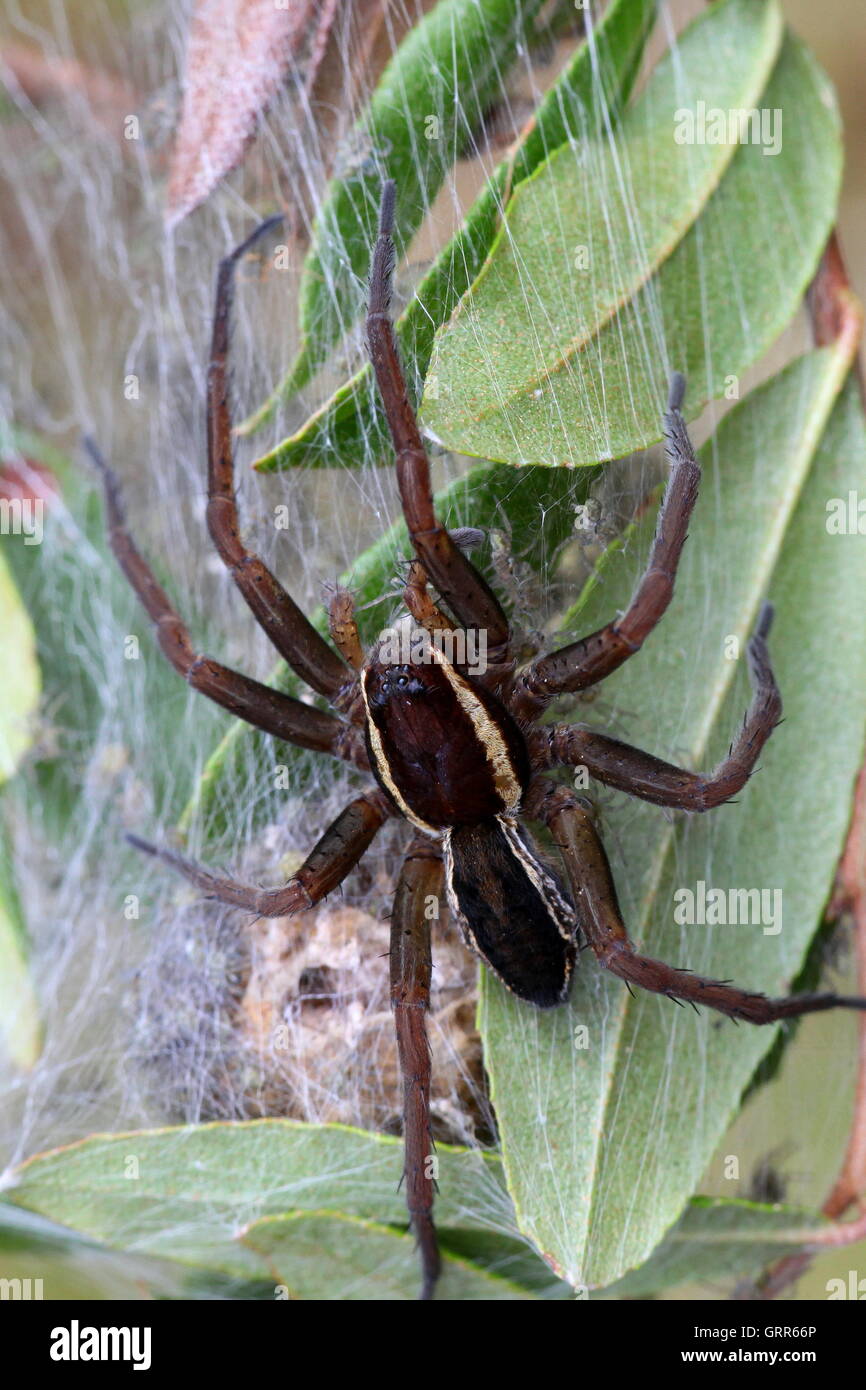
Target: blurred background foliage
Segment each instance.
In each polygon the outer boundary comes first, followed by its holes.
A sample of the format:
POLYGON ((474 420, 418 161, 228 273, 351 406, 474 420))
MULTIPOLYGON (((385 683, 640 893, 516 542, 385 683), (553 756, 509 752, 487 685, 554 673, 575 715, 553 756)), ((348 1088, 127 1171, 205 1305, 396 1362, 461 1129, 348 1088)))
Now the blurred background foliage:
MULTIPOLYGON (((302 1067, 312 1067, 312 1035, 331 1039, 307 1095, 292 1074, 270 1076, 261 1056, 262 984, 228 914, 201 907, 185 887, 139 863, 121 832, 183 824, 192 853, 260 877, 289 871, 346 794, 347 778, 326 779, 306 756, 293 761, 290 797, 262 775, 261 748, 248 739, 214 779, 212 759, 228 721, 191 695, 157 659, 138 611, 106 550, 100 506, 78 444, 90 430, 121 471, 138 538, 190 618, 201 646, 264 678, 271 656, 204 544, 203 404, 214 264, 257 214, 284 203, 294 210, 291 283, 274 294, 253 262, 238 302, 235 394, 251 411, 265 399, 302 341, 294 324, 301 252, 325 172, 392 48, 423 7, 395 13, 373 41, 348 94, 345 61, 312 96, 303 84, 310 53, 298 48, 296 81, 278 89, 239 170, 167 236, 163 224, 167 183, 179 214, 190 195, 173 152, 189 12, 157 3, 6 3, 0 21, 0 59, 7 77, 2 119, 0 250, 3 278, 2 446, 6 480, 44 498, 51 520, 41 547, 4 535, 0 555, 3 817, 0 850, 1 1003, 8 1041, 2 1140, 8 1164, 87 1134, 195 1120, 278 1114, 395 1130, 397 1109, 382 960, 360 961, 329 919, 317 943, 342 961, 379 1032, 363 1029, 344 998, 332 1021, 303 1032, 302 1067), (138 637, 145 658, 132 667, 123 644, 138 637), (139 116, 140 138, 124 138, 129 115, 139 116), (348 1026, 356 1050, 335 1051, 348 1026)), ((804 1020, 771 1081, 753 1091, 707 1168, 699 1190, 710 1197, 778 1200, 804 1212, 818 1209, 837 1172, 849 1125, 856 1065, 853 1019, 832 1015, 804 1020), (729 1154, 739 1158, 739 1179, 724 1176, 729 1154)), ((398 516, 389 470, 300 469, 270 477, 247 468, 266 446, 256 435, 239 441, 240 492, 248 525, 307 611, 398 516), (274 532, 273 507, 288 504, 291 532, 274 532)), ((264 1296, 234 1275, 181 1275, 175 1266, 70 1243, 60 1230, 13 1211, 0 1222, 0 1276, 44 1278, 47 1297, 264 1296)), ((508 143, 574 51, 573 12, 515 66, 499 103, 484 92, 485 140, 475 158, 462 159, 409 246, 398 276, 398 304, 405 304, 508 143)), ((843 0, 782 0, 783 13, 836 84, 847 151, 838 225, 854 288, 866 290, 866 97, 862 14, 843 0)), ((440 969, 458 1023, 439 1041, 444 1079, 438 1113, 442 1138, 460 1143, 489 1140, 491 1123, 473 1014, 474 966, 443 942, 440 969)), ((387 839, 348 891, 345 905, 374 942, 386 909, 394 838, 387 839)), ((588 558, 575 554, 545 580, 543 602, 522 570, 514 590, 527 627, 561 617, 588 558)), ((269 443, 291 434, 360 361, 357 336, 298 397, 280 406, 269 443)), ((652 453, 611 469, 599 495, 617 525, 660 474, 652 453)), ((825 1298, 827 1279, 864 1264, 865 1246, 821 1255, 795 1288, 797 1298, 825 1298)), ((482 495, 480 474, 466 493, 467 460, 448 454, 435 458, 436 486, 451 489, 456 517, 482 495)), ((550 482, 539 546, 553 545, 556 512, 584 502, 589 477, 550 482)), ((802 312, 746 385, 765 379, 810 342, 802 312)), ((388 610, 376 592, 399 547, 393 535, 362 589, 370 632, 388 610)), ((659 1297, 727 1297, 734 1277, 717 1270, 698 1283, 678 1280, 659 1297)), ((697 3, 670 4, 644 58, 649 67, 697 3)), ((521 514, 517 484, 498 471, 485 475, 490 498, 508 491, 511 517, 521 514)), ((516 551, 525 558, 532 536, 533 498, 516 551)), ((329 1250, 333 1232, 316 1231, 312 1249, 329 1250)), ((840 964, 850 983, 854 969, 837 942, 840 964)), ((544 1277, 544 1296, 562 1296, 562 1287, 544 1277)))

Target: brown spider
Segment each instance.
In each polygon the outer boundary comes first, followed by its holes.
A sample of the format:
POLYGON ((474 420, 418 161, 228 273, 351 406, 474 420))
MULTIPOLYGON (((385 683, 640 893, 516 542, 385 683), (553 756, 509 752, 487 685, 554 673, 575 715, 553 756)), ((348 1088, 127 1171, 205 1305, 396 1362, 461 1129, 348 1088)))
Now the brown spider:
POLYGON ((208 527, 215 546, 255 617, 295 673, 332 704, 335 714, 315 708, 196 653, 186 627, 136 548, 126 525, 117 480, 92 445, 88 446, 103 474, 112 550, 154 623, 165 656, 193 687, 251 724, 291 743, 337 757, 372 773, 378 784, 354 799, 328 828, 294 877, 281 888, 261 889, 218 876, 170 851, 131 837, 138 847, 169 862, 214 899, 269 917, 285 916, 311 907, 342 883, 388 817, 401 815, 415 827, 398 878, 391 922, 390 976, 404 1097, 404 1172, 409 1217, 421 1251, 424 1299, 432 1296, 440 1265, 434 1225, 429 1115, 430 1059, 426 1030, 431 970, 429 901, 446 899, 466 941, 515 994, 541 1008, 566 999, 580 935, 604 967, 631 984, 760 1025, 835 1006, 865 1008, 866 1000, 819 993, 773 1000, 638 954, 624 927, 604 848, 582 799, 543 775, 552 768, 582 764, 598 781, 658 805, 701 812, 727 801, 744 786, 782 711, 766 649, 773 611, 765 603, 748 649, 753 700, 728 755, 709 776, 686 771, 601 733, 570 725, 534 726, 553 698, 600 682, 636 652, 667 609, 701 474, 681 415, 684 378, 674 375, 664 425, 670 473, 646 570, 625 613, 596 632, 517 671, 506 616, 491 589, 434 513, 428 460, 406 390, 388 310, 393 262, 393 184, 385 185, 372 265, 367 330, 370 354, 393 440, 402 508, 416 556, 403 594, 411 629, 391 632, 365 656, 347 591, 338 591, 330 604, 331 646, 320 636, 266 566, 242 544, 235 498, 227 372, 228 328, 235 265, 253 241, 280 218, 264 223, 219 268, 208 386, 208 527), (486 637, 487 667, 473 675, 444 649, 471 631, 486 637), (540 857, 521 819, 532 818, 550 829, 570 890, 540 857), (384 642, 402 637, 411 644, 396 657, 384 642), (434 584, 448 616, 426 591, 434 584))

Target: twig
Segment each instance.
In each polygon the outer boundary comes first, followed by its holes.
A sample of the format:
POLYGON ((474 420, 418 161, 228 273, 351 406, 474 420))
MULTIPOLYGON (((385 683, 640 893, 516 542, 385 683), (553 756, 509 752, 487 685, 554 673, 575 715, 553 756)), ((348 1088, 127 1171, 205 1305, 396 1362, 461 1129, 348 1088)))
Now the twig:
MULTIPOLYGON (((853 813, 847 841, 839 867, 835 890, 828 914, 833 921, 848 913, 853 921, 857 971, 858 993, 866 994, 866 761, 857 779, 853 813)), ((858 1074, 856 1086, 854 1111, 843 1167, 823 1207, 824 1213, 835 1220, 855 1202, 866 1194, 866 1016, 858 1018, 858 1074)))

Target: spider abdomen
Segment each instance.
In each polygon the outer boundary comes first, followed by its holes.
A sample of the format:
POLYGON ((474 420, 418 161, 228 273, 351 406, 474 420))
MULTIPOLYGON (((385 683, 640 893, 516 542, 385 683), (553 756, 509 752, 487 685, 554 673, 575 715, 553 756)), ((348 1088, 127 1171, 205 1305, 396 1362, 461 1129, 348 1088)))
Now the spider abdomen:
POLYGON ((371 766, 380 784, 399 810, 418 828, 433 832, 457 825, 470 825, 517 812, 529 778, 529 761, 524 737, 512 717, 495 697, 458 671, 437 647, 428 645, 428 660, 398 665, 386 664, 374 658, 364 670, 361 685, 365 704, 367 743, 371 766))
POLYGON ((575 956, 576 920, 574 910, 553 872, 542 864, 528 834, 511 817, 499 816, 490 821, 447 831, 444 838, 446 887, 451 914, 460 927, 467 945, 483 960, 515 995, 542 1008, 555 1007, 567 997, 575 956))

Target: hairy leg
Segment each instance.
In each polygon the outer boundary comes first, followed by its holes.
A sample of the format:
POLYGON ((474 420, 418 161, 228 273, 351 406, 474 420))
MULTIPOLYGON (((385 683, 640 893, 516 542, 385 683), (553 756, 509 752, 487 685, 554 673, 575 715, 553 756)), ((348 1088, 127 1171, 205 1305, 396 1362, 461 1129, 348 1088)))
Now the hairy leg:
POLYGON ((536 661, 516 679, 512 700, 514 711, 522 717, 537 717, 557 695, 581 690, 605 678, 639 650, 644 641, 663 616, 671 600, 679 560, 686 539, 689 521, 698 495, 700 472, 680 409, 685 389, 684 377, 675 372, 671 382, 668 409, 664 417, 665 445, 671 467, 647 567, 624 614, 594 633, 536 661))
POLYGON ((698 812, 708 810, 732 798, 746 783, 766 742, 781 719, 782 703, 768 656, 767 641, 773 614, 770 604, 764 604, 748 648, 749 669, 754 691, 752 703, 726 757, 710 775, 684 770, 613 738, 578 726, 556 725, 531 730, 528 739, 534 766, 543 767, 583 765, 595 779, 654 804, 698 812))
POLYGON ((737 1020, 741 1019, 759 1025, 838 1007, 866 1009, 866 999, 829 993, 797 995, 774 999, 736 987, 732 982, 707 979, 638 953, 630 940, 621 915, 607 857, 589 813, 565 788, 535 784, 529 797, 528 813, 538 815, 550 828, 566 868, 581 931, 602 966, 631 985, 681 1001, 706 1006, 737 1020))
POLYGON ((286 916, 313 906, 339 885, 363 855, 383 823, 393 812, 381 791, 371 790, 350 803, 323 834, 299 870, 287 884, 277 889, 263 889, 215 874, 169 849, 158 847, 134 835, 127 837, 135 847, 167 862, 200 888, 207 897, 269 917, 286 916))
POLYGON ((103 477, 111 547, 119 564, 156 628, 159 643, 167 659, 192 687, 243 720, 279 738, 302 747, 327 752, 365 767, 368 761, 358 732, 327 712, 315 708, 195 652, 188 629, 174 609, 150 567, 137 548, 128 529, 118 481, 92 440, 85 440, 86 448, 103 477))
POLYGON ((408 396, 389 312, 394 253, 391 234, 394 208, 394 184, 384 184, 379 231, 372 259, 369 304, 366 325, 370 354, 397 456, 397 475, 405 520, 417 555, 430 581, 434 584, 460 626, 484 629, 492 664, 505 660, 509 632, 506 618, 495 595, 450 534, 435 517, 429 462, 408 396))
POLYGON ((261 234, 282 220, 277 216, 260 225, 247 240, 221 262, 218 273, 207 399, 208 453, 208 527, 216 549, 256 619, 282 657, 312 689, 334 700, 352 677, 340 656, 331 648, 260 558, 246 549, 241 540, 240 524, 234 486, 234 465, 228 371, 229 324, 236 264, 261 234))
POLYGON ((431 969, 430 921, 424 911, 429 896, 442 897, 442 864, 437 847, 419 835, 406 855, 397 887, 391 922, 390 969, 392 1007, 394 1015, 403 1088, 404 1124, 404 1179, 410 1222, 420 1250, 423 1276, 420 1299, 431 1299, 440 1270, 440 1258, 432 1213, 435 1189, 432 1140, 430 1129, 430 1093, 431 1063, 426 1021, 429 1005, 431 969))

